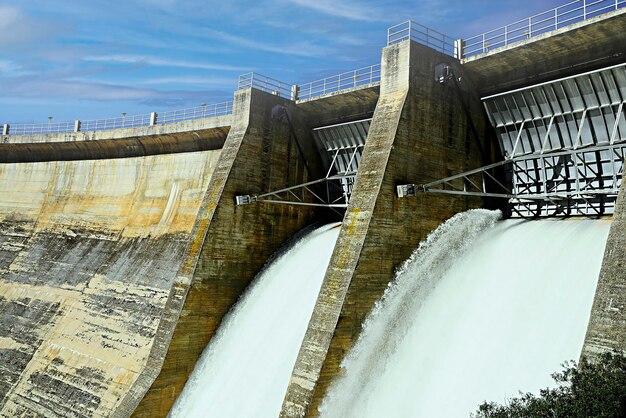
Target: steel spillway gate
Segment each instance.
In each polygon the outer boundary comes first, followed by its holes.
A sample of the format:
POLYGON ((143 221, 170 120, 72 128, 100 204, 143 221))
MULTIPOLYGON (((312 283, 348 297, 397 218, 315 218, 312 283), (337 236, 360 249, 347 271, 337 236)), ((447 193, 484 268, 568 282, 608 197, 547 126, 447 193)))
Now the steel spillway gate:
POLYGON ((371 122, 371 118, 351 122, 315 128, 312 133, 325 170, 325 177, 309 182, 261 194, 240 196, 236 196, 236 204, 241 205, 258 202, 339 208, 347 208, 351 196, 355 178, 371 122))
POLYGON ((621 182, 626 138, 626 119, 624 115, 624 104, 626 100, 626 65, 616 66, 489 97, 483 99, 489 117, 497 132, 501 148, 505 158, 512 161, 511 191, 517 196, 530 195, 543 195, 554 196, 549 200, 526 200, 515 199, 512 203, 517 214, 524 216, 576 215, 599 215, 612 213, 621 182))
POLYGON ((616 198, 621 184, 626 145, 626 63, 607 68, 483 98, 484 105, 492 124, 496 130, 504 161, 426 184, 398 186, 398 195, 402 197, 421 192, 427 192, 508 198, 513 216, 525 217, 575 215, 601 215, 613 213, 616 198), (506 174, 498 180, 493 170, 498 168, 506 174))
POLYGON ((331 175, 346 176, 341 181, 344 200, 347 204, 351 195, 354 182, 354 176, 349 176, 356 174, 371 122, 371 118, 363 120, 318 128, 313 130, 313 134, 318 150, 320 153, 324 166, 327 171, 327 176, 331 175))

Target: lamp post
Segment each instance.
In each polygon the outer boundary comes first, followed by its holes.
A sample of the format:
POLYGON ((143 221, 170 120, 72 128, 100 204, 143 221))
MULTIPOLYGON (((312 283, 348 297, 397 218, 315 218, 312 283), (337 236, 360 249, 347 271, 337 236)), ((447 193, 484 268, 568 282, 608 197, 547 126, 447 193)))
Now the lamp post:
POLYGON ((48 133, 52 132, 51 131, 51 121, 53 118, 52 116, 48 116, 48 133))
POLYGON ((205 118, 206 116, 206 108, 207 104, 206 103, 202 103, 204 104, 201 104, 202 110, 202 118, 205 118))
POLYGON ((127 114, 126 112, 122 112, 122 125, 123 129, 125 126, 125 122, 126 114, 127 114))

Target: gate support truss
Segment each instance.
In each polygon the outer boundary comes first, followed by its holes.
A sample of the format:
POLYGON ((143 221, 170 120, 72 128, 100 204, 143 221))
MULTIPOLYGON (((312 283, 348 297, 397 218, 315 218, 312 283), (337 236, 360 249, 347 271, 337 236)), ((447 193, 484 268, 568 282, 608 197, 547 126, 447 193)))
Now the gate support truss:
POLYGON ((274 191, 257 195, 239 195, 235 197, 236 205, 240 206, 257 202, 266 203, 320 207, 335 208, 347 208, 349 200, 349 196, 346 192, 348 183, 350 189, 356 175, 356 171, 351 173, 339 174, 330 176, 309 182, 274 191), (322 184, 326 184, 324 188, 320 187, 322 184), (324 192, 319 192, 321 188, 324 192))
POLYGON ((624 159, 626 152, 626 143, 599 146, 593 146, 538 155, 536 154, 509 159, 429 183, 397 185, 397 194, 399 198, 415 196, 419 193, 431 193, 508 199, 513 211, 520 216, 532 216, 565 214, 600 215, 606 214, 606 204, 613 204, 619 192, 622 176, 624 159), (506 173, 506 185, 497 179, 494 172, 497 167, 506 173))

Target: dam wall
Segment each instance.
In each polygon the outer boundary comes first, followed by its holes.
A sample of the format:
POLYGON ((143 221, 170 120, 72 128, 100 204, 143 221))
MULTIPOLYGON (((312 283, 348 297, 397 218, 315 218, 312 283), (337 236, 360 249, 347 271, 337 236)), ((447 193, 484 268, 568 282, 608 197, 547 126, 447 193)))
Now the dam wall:
POLYGON ((400 200, 395 197, 395 186, 401 182, 411 180, 427 181, 480 166, 484 159, 480 149, 489 149, 488 141, 492 136, 480 103, 471 93, 472 85, 464 84, 459 91, 453 84, 442 85, 435 79, 436 66, 442 63, 450 65, 459 77, 462 73, 460 66, 453 58, 413 42, 405 42, 383 49, 380 94, 357 175, 353 192, 319 297, 299 354, 281 412, 282 417, 317 416, 317 406, 333 378, 339 373, 339 366, 345 354, 358 338, 364 319, 394 276, 394 271, 411 253, 420 241, 443 221, 458 212, 483 205, 481 199, 460 197, 456 198, 425 195, 417 199, 400 200), (472 138, 469 116, 479 133, 479 138, 472 138))
MULTIPOLYGON (((364 321, 402 263, 429 233, 457 212, 494 205, 484 198, 423 193, 412 199, 397 199, 396 185, 435 181, 503 159, 480 97, 623 61, 624 9, 608 16, 461 61, 409 40, 382 49, 381 81, 297 102, 252 87, 237 90, 231 115, 168 124, 103 131, 32 135, 3 135, 0 152, 0 416, 70 417, 166 417, 200 356, 230 309, 273 255, 301 229, 315 223, 343 219, 342 227, 286 393, 281 417, 317 417, 317 408, 333 380, 338 376, 343 358, 359 337, 364 321), (311 131, 367 119, 368 130, 360 158, 346 214, 313 206, 264 203, 236 206, 235 197, 265 193, 323 178, 329 171, 319 153, 335 151, 317 146, 311 131), (442 63, 452 70, 442 74, 442 63)), ((584 351, 593 355, 612 348, 624 349, 626 332, 621 224, 625 198, 622 190, 610 235, 584 351)))
POLYGON ((0 155, 0 163, 31 163, 51 161, 70 161, 115 159, 179 153, 188 153, 202 151, 218 150, 222 148, 229 130, 229 126, 202 130, 177 133, 142 136, 133 131, 133 136, 121 138, 110 137, 105 139, 84 141, 22 143, 24 142, 0 144, 2 151, 0 155))
POLYGON ((167 301, 181 284, 176 274, 185 254, 192 229, 205 192, 220 155, 220 150, 114 159, 0 164, 0 372, 0 416, 59 417, 114 416, 123 398, 149 363, 167 301))

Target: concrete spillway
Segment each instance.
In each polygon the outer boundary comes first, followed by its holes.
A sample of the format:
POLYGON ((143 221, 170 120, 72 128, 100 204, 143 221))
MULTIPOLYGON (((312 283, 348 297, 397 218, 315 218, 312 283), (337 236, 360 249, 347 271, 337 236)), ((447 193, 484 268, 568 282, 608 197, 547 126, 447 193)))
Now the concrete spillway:
POLYGON ((602 220, 531 221, 498 221, 496 212, 472 211, 457 215, 434 232, 410 258, 365 323, 362 335, 342 365, 343 374, 331 388, 321 407, 321 417, 467 417, 484 400, 503 401, 521 391, 536 391, 551 384, 550 375, 565 361, 578 359, 581 352, 610 223, 602 220))
POLYGON ((278 417, 294 363, 314 306, 339 230, 339 224, 331 224, 311 232, 275 260, 262 272, 223 322, 216 336, 205 350, 170 415, 174 417, 278 417))
POLYGON ((0 416, 111 416, 145 368, 152 349, 162 313, 171 294, 179 285, 177 277, 197 214, 217 161, 220 150, 122 159, 8 164, 0 165, 0 394, 0 416))

